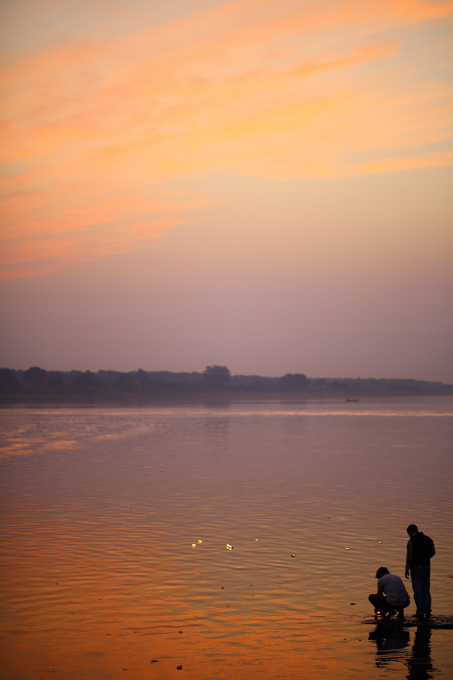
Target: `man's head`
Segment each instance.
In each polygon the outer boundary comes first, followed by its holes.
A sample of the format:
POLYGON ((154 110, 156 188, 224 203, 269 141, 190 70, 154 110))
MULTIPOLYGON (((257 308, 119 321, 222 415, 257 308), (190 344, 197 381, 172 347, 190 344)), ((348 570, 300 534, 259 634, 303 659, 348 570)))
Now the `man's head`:
POLYGON ((410 524, 407 528, 407 532, 410 537, 411 537, 417 533, 418 533, 418 527, 414 524, 410 524))
POLYGON ((390 573, 386 567, 379 567, 377 571, 375 576, 378 580, 379 579, 386 574, 390 573))

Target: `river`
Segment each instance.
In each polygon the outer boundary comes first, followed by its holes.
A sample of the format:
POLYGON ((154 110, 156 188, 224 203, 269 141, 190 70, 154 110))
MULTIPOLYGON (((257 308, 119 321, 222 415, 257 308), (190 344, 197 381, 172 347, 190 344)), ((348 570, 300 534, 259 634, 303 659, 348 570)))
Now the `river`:
POLYGON ((369 400, 357 401, 224 403, 153 407, 27 407, 1 409, 2 585, 1 680, 85 680, 98 679, 118 680, 307 680, 407 678, 453 678, 453 631, 414 626, 412 600, 405 625, 383 633, 375 624, 367 597, 376 588, 375 571, 381 565, 403 577, 408 524, 415 523, 436 542, 437 553, 432 562, 433 615, 453 616, 453 398, 447 397, 369 400))

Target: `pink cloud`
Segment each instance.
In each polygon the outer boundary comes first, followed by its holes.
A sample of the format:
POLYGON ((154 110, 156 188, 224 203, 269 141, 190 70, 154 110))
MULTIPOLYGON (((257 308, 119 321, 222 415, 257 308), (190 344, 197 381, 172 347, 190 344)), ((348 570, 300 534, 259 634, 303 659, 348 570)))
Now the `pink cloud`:
POLYGON ((414 72, 398 76, 403 30, 453 17, 453 3, 416 0, 383 0, 375 4, 356 0, 328 0, 317 2, 234 0, 128 36, 117 31, 114 39, 70 39, 11 62, 3 79, 3 148, 10 178, 2 183, 4 232, 9 276, 74 262, 151 245, 156 237, 172 225, 187 222, 209 202, 197 196, 165 195, 161 186, 169 187, 176 176, 225 168, 283 178, 391 171, 397 167, 429 167, 450 162, 451 154, 425 147, 444 143, 450 138, 451 92, 444 82, 419 83, 414 72))
POLYGON ((357 169, 362 173, 386 173, 396 171, 447 166, 453 164, 453 152, 440 152, 436 153, 420 153, 413 157, 409 156, 386 157, 385 159, 372 161, 363 164, 357 169))

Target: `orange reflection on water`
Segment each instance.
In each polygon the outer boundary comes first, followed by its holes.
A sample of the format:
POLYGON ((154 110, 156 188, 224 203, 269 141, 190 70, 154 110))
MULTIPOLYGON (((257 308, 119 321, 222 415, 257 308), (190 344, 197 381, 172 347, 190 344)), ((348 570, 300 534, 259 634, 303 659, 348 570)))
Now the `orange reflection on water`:
MULTIPOLYGON (((410 632, 404 633, 401 658, 389 657, 392 642, 388 637, 381 647, 368 640, 370 629, 358 620, 351 622, 342 611, 331 617, 332 595, 314 592, 317 579, 303 576, 291 555, 274 574, 271 564, 263 563, 263 554, 254 562, 253 552, 230 554, 219 546, 204 555, 187 542, 179 546, 166 539, 160 526, 146 531, 121 523, 113 527, 106 524, 102 533, 98 522, 60 526, 60 533, 40 537, 22 536, 20 544, 7 555, 6 598, 9 606, 2 623, 2 638, 5 643, 2 661, 2 678, 20 677, 26 680, 85 678, 171 679, 178 678, 232 680, 291 680, 302 677, 308 680, 357 677, 374 678, 373 670, 390 663, 406 667, 410 660, 410 632)), ((207 541, 197 544, 203 550, 207 541)))
MULTIPOLYGON (((236 556, 234 564, 221 562, 229 552, 218 550, 218 560, 209 552, 197 562, 189 543, 179 547, 155 536, 159 529, 143 532, 125 524, 101 529, 99 523, 86 521, 78 524, 60 525, 58 533, 23 535, 7 556, 6 587, 8 608, 2 624, 2 637, 5 643, 2 661, 2 678, 20 677, 27 680, 109 677, 141 680, 145 677, 166 679, 180 676, 180 665, 187 679, 217 678, 232 679, 294 678, 302 673, 306 679, 341 677, 341 669, 350 663, 350 650, 342 657, 332 639, 332 625, 315 618, 307 619, 282 581, 282 574, 277 574, 270 588, 266 565, 251 562, 241 571, 242 555, 236 556)), ((329 603, 318 599, 317 612, 328 610, 329 603)))
MULTIPOLYGON (((228 436, 213 436, 210 417, 195 419, 190 412, 175 430, 175 414, 155 420, 144 414, 145 430, 137 413, 131 420, 77 415, 64 426, 42 429, 56 434, 45 441, 78 442, 73 452, 57 449, 45 455, 31 436, 23 442, 40 455, 26 459, 12 456, 3 467, 9 482, 4 483, 3 576, 5 612, 1 624, 2 656, 0 680, 74 680, 109 679, 282 680, 381 679, 383 667, 405 678, 421 647, 414 628, 406 628, 402 646, 396 648, 388 635, 381 648, 370 635, 374 630, 367 596, 375 587, 374 573, 380 564, 397 565, 404 559, 405 527, 397 527, 402 507, 394 505, 396 468, 402 497, 413 503, 418 499, 417 475, 406 487, 408 458, 391 447, 393 441, 413 443, 412 429, 400 419, 342 420, 299 422, 272 418, 248 421, 245 416, 230 422, 228 436), (375 462, 379 453, 382 488, 375 489, 375 462), (114 433, 129 429, 138 439, 118 438, 114 433), (370 507, 380 507, 386 518, 385 526, 381 513, 369 512, 370 507), (84 438, 88 432, 94 441, 88 446, 84 438)), ((427 429, 419 418, 415 436, 420 445, 411 447, 411 465, 428 475, 426 510, 431 534, 442 536, 449 523, 447 489, 438 482, 447 478, 442 451, 447 451, 447 430, 426 470, 426 456, 438 426, 427 429)), ((450 610, 449 581, 439 575, 448 574, 452 551, 444 540, 434 567, 433 596, 436 608, 450 610)), ((439 630, 432 635, 433 665, 447 676, 450 648, 439 630)))

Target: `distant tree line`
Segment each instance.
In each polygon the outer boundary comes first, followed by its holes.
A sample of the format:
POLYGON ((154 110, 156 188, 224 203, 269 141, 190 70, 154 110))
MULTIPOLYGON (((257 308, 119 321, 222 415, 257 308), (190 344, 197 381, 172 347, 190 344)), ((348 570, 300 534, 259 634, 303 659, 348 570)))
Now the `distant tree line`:
POLYGON ((193 398, 218 396, 236 398, 243 396, 303 398, 334 398, 357 399, 362 396, 377 395, 432 395, 453 394, 453 386, 443 383, 412 380, 378 379, 349 379, 309 378, 303 373, 286 374, 280 377, 266 377, 254 375, 232 375, 226 366, 214 365, 206 367, 203 372, 146 371, 142 369, 129 372, 102 370, 96 371, 48 371, 36 366, 23 370, 0 368, 0 399, 3 403, 22 401, 45 400, 83 400, 87 401, 134 400, 150 401, 168 398, 193 398))

